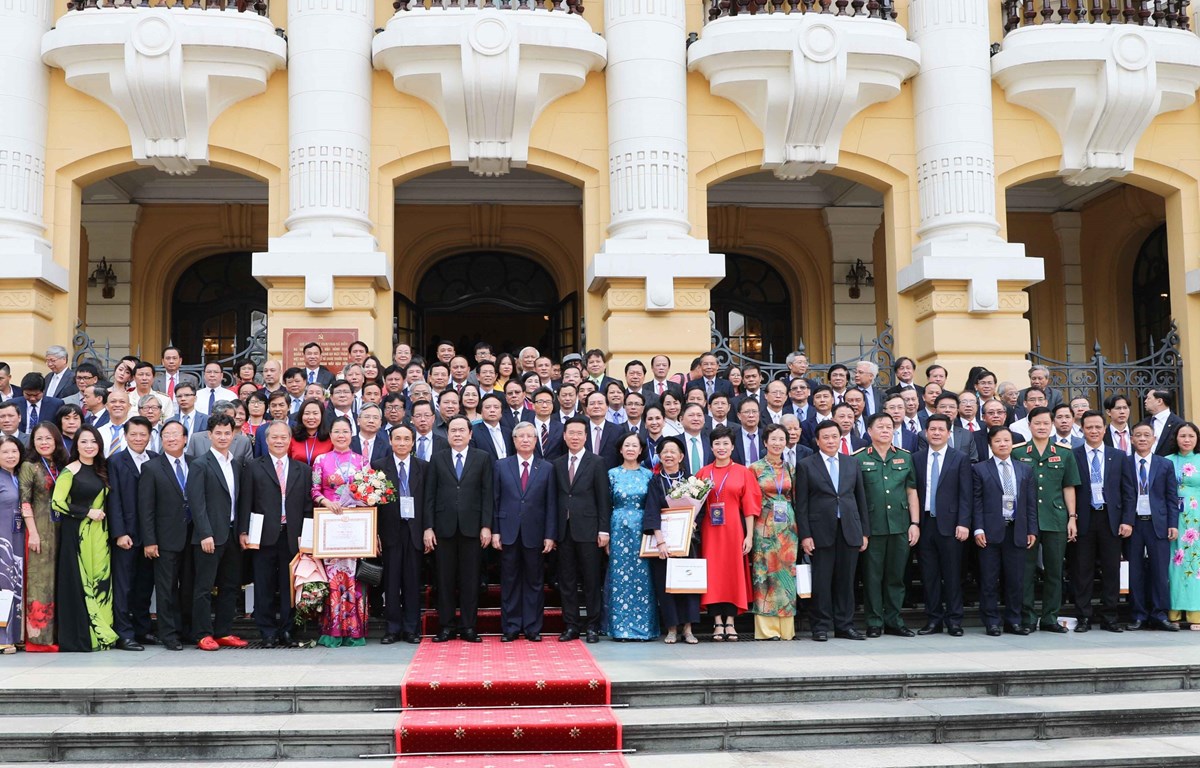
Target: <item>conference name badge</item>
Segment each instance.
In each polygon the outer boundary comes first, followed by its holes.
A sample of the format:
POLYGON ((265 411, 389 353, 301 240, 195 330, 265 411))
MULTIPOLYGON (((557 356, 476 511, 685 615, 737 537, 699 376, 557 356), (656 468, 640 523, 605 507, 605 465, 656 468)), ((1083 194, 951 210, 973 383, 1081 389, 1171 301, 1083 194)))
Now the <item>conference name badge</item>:
POLYGON ((401 519, 410 520, 415 518, 414 498, 410 496, 400 496, 399 501, 400 513, 401 519))
POLYGON ((1102 482, 1090 482, 1092 500, 1099 504, 1105 504, 1104 493, 1104 486, 1102 482))
POLYGON ((710 523, 714 526, 723 526, 725 523, 725 506, 723 502, 715 502, 709 504, 710 516, 710 523))
POLYGON ((1136 515, 1143 516, 1151 515, 1150 499, 1147 494, 1139 494, 1137 498, 1136 509, 1136 515))
POLYGON ((1004 494, 1002 497, 1002 512, 1005 520, 1008 521, 1015 519, 1015 496, 1010 494, 1004 494))
POLYGON ((786 502, 780 501, 774 501, 772 504, 773 518, 773 522, 778 523, 787 523, 787 507, 786 502))

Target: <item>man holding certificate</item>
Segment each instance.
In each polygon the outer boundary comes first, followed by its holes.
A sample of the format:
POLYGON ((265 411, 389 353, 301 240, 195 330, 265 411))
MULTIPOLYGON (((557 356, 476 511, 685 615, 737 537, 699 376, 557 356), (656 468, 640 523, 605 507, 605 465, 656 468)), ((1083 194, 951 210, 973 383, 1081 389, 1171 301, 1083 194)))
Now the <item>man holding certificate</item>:
POLYGON ((399 424, 390 431, 390 454, 371 463, 372 468, 383 472, 396 489, 396 501, 378 507, 379 534, 382 546, 383 590, 385 607, 386 631, 380 643, 389 645, 399 640, 414 644, 421 642, 418 627, 421 605, 420 571, 424 548, 422 522, 425 505, 424 492, 429 464, 414 456, 415 431, 409 425, 399 424))
MULTIPOLYGON (((528 421, 515 425, 512 435, 517 454, 496 462, 494 474, 494 515, 492 546, 501 552, 501 569, 502 642, 513 642, 522 632, 527 641, 540 642, 544 611, 543 560, 554 548, 557 528, 557 489, 554 469, 548 460, 533 455, 538 439, 538 428, 528 421)), ((546 390, 539 390, 537 397, 544 397, 546 390)))
POLYGON ((292 617, 290 562, 297 554, 304 518, 312 518, 311 474, 307 465, 289 457, 291 431, 286 421, 271 421, 265 428, 268 453, 249 462, 243 470, 241 492, 238 499, 238 531, 242 549, 251 549, 254 580, 254 621, 261 634, 265 647, 294 647, 298 644, 289 636, 292 617))

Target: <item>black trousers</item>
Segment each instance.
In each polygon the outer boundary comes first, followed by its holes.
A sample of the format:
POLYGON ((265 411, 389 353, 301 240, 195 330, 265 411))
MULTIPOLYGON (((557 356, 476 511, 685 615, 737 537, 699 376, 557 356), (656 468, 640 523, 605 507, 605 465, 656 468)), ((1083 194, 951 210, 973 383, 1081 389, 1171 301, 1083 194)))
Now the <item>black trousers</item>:
POLYGON ((986 627, 1000 625, 999 596, 1002 585, 1005 598, 1004 623, 1017 625, 1021 624, 1021 613, 1024 596, 1024 575, 1027 552, 1023 542, 1014 542, 1014 524, 1006 524, 1004 537, 1001 543, 989 540, 987 546, 979 551, 981 577, 980 588, 980 609, 986 627))
POLYGON ((536 634, 542 631, 544 615, 544 558, 541 547, 532 548, 523 546, 518 538, 513 544, 504 546, 500 552, 502 632, 536 634))
POLYGON ((603 601, 603 565, 602 552, 593 538, 583 542, 574 541, 571 535, 571 527, 569 519, 565 532, 558 545, 559 561, 558 578, 562 601, 564 622, 567 627, 582 632, 589 630, 599 631, 603 601), (582 607, 578 597, 579 586, 582 582, 584 598, 582 607), (586 620, 582 616, 581 607, 586 610, 586 620))
POLYGON ((114 543, 111 547, 111 572, 113 596, 114 629, 120 639, 130 640, 150 634, 152 629, 149 607, 155 584, 154 562, 144 557, 142 546, 135 546, 127 550, 119 548, 114 543))
POLYGON ((855 604, 854 588, 859 549, 846 543, 842 531, 840 520, 834 530, 834 542, 832 546, 815 548, 811 556, 813 581, 811 619, 813 632, 845 631, 854 627, 853 620, 855 604))
MULTIPOLYGON (((160 549, 158 558, 153 560, 156 609, 159 639, 164 642, 172 641, 193 642, 191 629, 194 575, 193 546, 188 543, 181 552, 170 552, 160 549)), ((189 525, 188 540, 192 536, 189 525)))
POLYGON ((1119 586, 1122 539, 1111 531, 1106 509, 1094 510, 1089 532, 1076 537, 1073 577, 1074 599, 1079 618, 1091 619, 1093 615, 1092 600, 1096 568, 1100 568, 1101 580, 1099 618, 1103 623, 1116 623, 1119 598, 1119 586))
POLYGON ((664 631, 671 631, 680 625, 700 622, 700 594, 666 593, 666 561, 658 558, 649 558, 651 577, 655 591, 661 624, 664 631))
POLYGON ((927 623, 936 625, 961 626, 963 617, 962 562, 964 544, 952 536, 946 536, 938 532, 936 519, 923 512, 918 550, 922 576, 927 623))
POLYGON ((388 633, 417 632, 421 608, 421 584, 420 575, 423 551, 404 543, 393 545, 385 545, 382 550, 383 578, 383 595, 388 633))
POLYGON ((292 556, 282 537, 275 544, 261 547, 251 552, 254 586, 254 621, 264 640, 272 640, 290 629, 293 613, 291 598, 291 583, 290 564, 292 556))
POLYGON ((438 537, 435 557, 437 584, 437 607, 440 627, 444 630, 474 630, 477 618, 481 549, 478 536, 453 535, 445 537, 438 537), (456 622, 456 607, 460 608, 460 619, 456 622))
POLYGON ((236 529, 232 527, 227 542, 216 546, 213 554, 205 554, 197 543, 193 548, 195 579, 193 593, 192 629, 195 638, 214 637, 223 637, 231 634, 240 585, 241 565, 242 561, 236 529), (215 622, 213 617, 212 592, 215 585, 217 592, 215 622))

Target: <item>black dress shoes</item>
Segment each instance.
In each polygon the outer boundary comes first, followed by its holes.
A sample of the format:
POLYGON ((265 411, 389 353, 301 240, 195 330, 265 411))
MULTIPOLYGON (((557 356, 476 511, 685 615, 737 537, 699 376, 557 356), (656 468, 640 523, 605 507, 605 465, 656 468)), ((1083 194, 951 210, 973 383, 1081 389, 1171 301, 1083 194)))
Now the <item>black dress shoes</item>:
POLYGON ((566 642, 579 639, 580 638, 580 634, 578 630, 574 628, 567 628, 562 632, 558 638, 560 642, 566 642))
POLYGON ((532 642, 541 642, 542 638, 540 633, 530 632, 526 632, 524 636, 527 641, 532 642))
POLYGON ((986 628, 986 635, 993 637, 997 637, 1002 634, 1001 629, 998 625, 991 625, 986 628))
POLYGON ((1077 620, 1077 622, 1073 632, 1080 633, 1084 633, 1090 631, 1091 627, 1091 621, 1087 618, 1081 618, 1077 620))
POLYGON ((1010 624, 1006 624, 1003 630, 1005 634, 1009 634, 1023 636, 1028 636, 1031 632, 1030 628, 1024 625, 1010 624))
POLYGON ((385 645, 389 645, 394 643, 398 641, 399 637, 397 634, 389 632, 382 637, 380 642, 385 645))
POLYGON ((943 626, 940 624, 929 623, 917 630, 917 634, 923 636, 933 634, 938 634, 943 632, 943 626))
POLYGON ((964 632, 961 626, 956 625, 948 627, 948 634, 953 637, 959 637, 963 636, 964 632))
POLYGON ((851 628, 846 630, 841 630, 835 631, 834 636, 839 639, 858 640, 866 640, 868 637, 854 628, 851 628))
POLYGON ((828 642, 828 634, 823 631, 813 631, 812 634, 812 640, 818 642, 828 642))
POLYGON ((592 629, 588 629, 586 635, 586 642, 590 644, 598 643, 600 638, 598 631, 592 629))
POLYGON ((421 641, 421 636, 415 632, 405 632, 402 634, 402 638, 406 643, 413 644, 419 644, 421 641))
POLYGON ((871 638, 878 638, 882 636, 883 632, 883 627, 869 626, 866 630, 866 637, 871 638))
POLYGON ((1126 625, 1125 629, 1128 631, 1138 631, 1146 628, 1145 622, 1140 621, 1132 621, 1126 625))
POLYGON ((300 648, 303 644, 298 640, 292 637, 289 632, 285 631, 279 634, 278 639, 278 645, 282 648, 300 648))
POLYGON ((134 637, 138 642, 145 646, 152 645, 159 645, 160 642, 156 635, 152 634, 134 637))
POLYGON ((1113 633, 1121 633, 1125 630, 1120 625, 1114 622, 1105 622, 1100 624, 1100 628, 1105 631, 1113 633))
POLYGON ((1056 623, 1051 624, 1043 623, 1039 623, 1039 631, 1060 634, 1065 634, 1069 632, 1063 625, 1056 623))
POLYGON ((481 643, 482 639, 474 629, 469 629, 461 631, 461 639, 470 643, 481 643))
POLYGON ((517 632, 507 632, 502 634, 501 641, 507 643, 512 642, 518 639, 521 633, 517 632))
POLYGON ((114 647, 119 650, 132 651, 143 651, 144 647, 135 640, 118 639, 114 647))
POLYGON ((1166 621, 1154 621, 1150 624, 1153 628, 1161 631, 1178 632, 1180 628, 1178 622, 1166 621))
POLYGON ((433 638, 433 642, 438 643, 442 643, 447 642, 455 636, 455 632, 450 629, 441 629, 433 638))
POLYGON ((171 651, 181 651, 183 647, 182 643, 178 639, 174 640, 166 640, 162 641, 163 647, 171 651))
POLYGON ((907 627, 900 626, 902 627, 884 627, 884 634, 901 637, 910 638, 915 636, 915 632, 907 627))

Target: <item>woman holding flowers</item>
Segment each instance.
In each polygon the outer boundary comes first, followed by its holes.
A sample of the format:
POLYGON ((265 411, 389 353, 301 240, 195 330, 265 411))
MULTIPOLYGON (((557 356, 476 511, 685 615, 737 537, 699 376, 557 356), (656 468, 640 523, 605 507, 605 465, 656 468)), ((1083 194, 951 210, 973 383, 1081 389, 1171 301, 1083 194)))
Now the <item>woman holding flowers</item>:
POLYGON ((1169 569, 1170 605, 1169 620, 1188 623, 1191 629, 1200 631, 1200 456, 1196 452, 1200 431, 1194 423, 1188 422, 1179 427, 1176 437, 1178 452, 1168 457, 1174 465, 1178 482, 1178 493, 1181 505, 1179 520, 1179 535, 1172 543, 1172 559, 1169 569))
MULTIPOLYGON (((644 504, 643 533, 654 537, 659 554, 658 558, 649 559, 651 577, 657 598, 659 618, 665 634, 664 643, 675 644, 681 636, 686 644, 698 643, 692 631, 692 624, 699 621, 699 594, 671 594, 666 592, 666 566, 668 548, 661 529, 661 513, 668 505, 668 497, 674 494, 683 494, 689 479, 683 466, 684 442, 680 437, 666 436, 657 440, 656 451, 659 461, 649 481, 644 504)), ((693 538, 691 550, 697 549, 693 538)), ((687 557, 695 556, 690 550, 687 557)))
MULTIPOLYGON (((320 644, 329 647, 364 645, 367 630, 368 610, 365 588, 355 578, 357 563, 355 558, 323 559, 329 587, 328 605, 322 615, 320 644)), ((316 506, 340 514, 346 507, 363 506, 351 493, 350 484, 355 473, 368 466, 366 460, 350 448, 352 434, 350 422, 344 416, 333 419, 329 434, 332 450, 313 459, 312 495, 316 506)))

